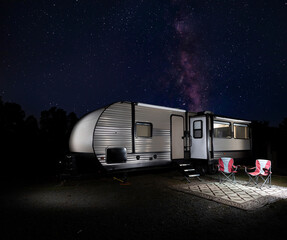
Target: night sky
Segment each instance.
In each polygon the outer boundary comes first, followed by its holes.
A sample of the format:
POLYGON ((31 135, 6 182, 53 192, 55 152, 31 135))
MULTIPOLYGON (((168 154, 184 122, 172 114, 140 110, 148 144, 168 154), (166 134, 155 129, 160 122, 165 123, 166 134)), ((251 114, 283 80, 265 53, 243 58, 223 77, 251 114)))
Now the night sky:
POLYGON ((16 102, 21 105, 27 115, 32 114, 39 118, 40 112, 55 106, 69 112, 75 112, 79 117, 86 113, 114 102, 125 100, 187 109, 191 111, 211 110, 217 114, 252 120, 269 121, 270 125, 277 126, 287 115, 287 73, 286 69, 287 39, 287 2, 278 0, 263 1, 219 0, 116 0, 48 0, 2 0, 0 4, 0 95, 4 101, 16 102))

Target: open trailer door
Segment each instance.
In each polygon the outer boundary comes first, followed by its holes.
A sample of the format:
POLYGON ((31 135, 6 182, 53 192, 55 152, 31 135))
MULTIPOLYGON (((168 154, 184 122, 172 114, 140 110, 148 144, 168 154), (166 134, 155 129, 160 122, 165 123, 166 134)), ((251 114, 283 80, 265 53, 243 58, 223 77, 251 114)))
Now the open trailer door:
POLYGON ((206 127, 207 117, 205 116, 196 116, 194 117, 190 117, 190 158, 193 159, 207 159, 207 134, 206 127))
POLYGON ((184 120, 183 116, 173 115, 171 117, 171 157, 173 160, 178 159, 184 159, 184 120))

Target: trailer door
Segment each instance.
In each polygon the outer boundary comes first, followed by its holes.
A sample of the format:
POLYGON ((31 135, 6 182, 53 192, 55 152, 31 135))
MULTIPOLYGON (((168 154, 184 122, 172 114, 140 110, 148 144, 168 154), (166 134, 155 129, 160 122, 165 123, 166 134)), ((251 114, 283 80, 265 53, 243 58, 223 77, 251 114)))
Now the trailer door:
POLYGON ((206 123, 206 116, 201 116, 199 117, 191 117, 190 120, 190 158, 195 159, 207 159, 207 144, 206 123))
POLYGON ((171 155, 172 159, 183 159, 184 157, 184 120, 183 116, 172 115, 171 118, 171 155))

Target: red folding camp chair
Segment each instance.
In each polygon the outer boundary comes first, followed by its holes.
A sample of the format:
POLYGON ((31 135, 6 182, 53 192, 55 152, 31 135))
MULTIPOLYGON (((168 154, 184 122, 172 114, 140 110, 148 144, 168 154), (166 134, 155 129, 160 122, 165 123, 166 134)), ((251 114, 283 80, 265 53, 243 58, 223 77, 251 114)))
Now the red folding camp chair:
POLYGON ((237 169, 239 166, 240 165, 236 166, 235 167, 234 162, 233 158, 227 157, 221 157, 223 158, 219 158, 218 170, 220 174, 219 173, 219 178, 220 184, 222 181, 222 174, 224 177, 224 179, 229 180, 233 180, 231 181, 235 182, 235 173, 237 173, 237 169))
POLYGON ((260 187, 260 188, 264 186, 266 183, 270 185, 271 185, 271 173, 272 175, 271 168, 271 162, 270 160, 258 159, 256 161, 256 166, 252 168, 246 168, 245 166, 245 171, 249 177, 249 182, 247 183, 248 185, 251 181, 256 185, 258 185, 258 180, 259 176, 263 181, 263 183, 260 187), (246 170, 252 170, 255 169, 253 172, 249 172, 246 170))

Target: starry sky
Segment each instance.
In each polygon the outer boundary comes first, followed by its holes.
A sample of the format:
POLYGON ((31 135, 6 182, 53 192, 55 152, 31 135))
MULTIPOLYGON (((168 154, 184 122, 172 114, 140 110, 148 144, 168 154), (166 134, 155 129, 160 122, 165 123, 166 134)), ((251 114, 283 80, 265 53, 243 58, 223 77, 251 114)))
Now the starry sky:
POLYGON ((0 4, 0 95, 4 100, 19 103, 28 115, 40 116, 40 112, 55 106, 70 112, 75 112, 79 117, 91 111, 114 102, 126 100, 186 109, 192 111, 210 110, 217 114, 252 120, 269 121, 270 125, 277 126, 287 115, 287 73, 286 69, 287 39, 287 2, 279 0, 162 0, 73 0, 2 0, 0 4))

